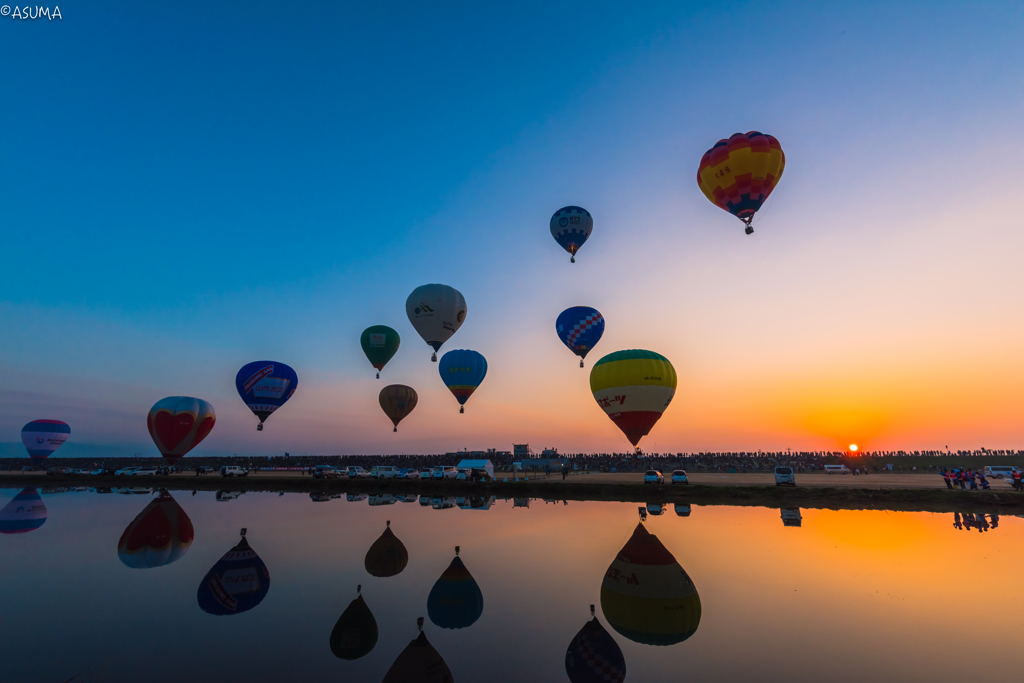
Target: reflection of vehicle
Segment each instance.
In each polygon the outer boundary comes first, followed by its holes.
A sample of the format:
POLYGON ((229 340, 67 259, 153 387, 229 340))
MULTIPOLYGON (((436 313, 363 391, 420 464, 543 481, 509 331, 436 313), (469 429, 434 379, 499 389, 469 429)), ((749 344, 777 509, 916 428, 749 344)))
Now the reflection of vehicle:
POLYGON ((652 483, 655 484, 663 484, 664 480, 663 474, 660 471, 651 469, 647 471, 644 476, 644 484, 652 483))
POLYGON ((370 473, 371 478, 395 478, 398 473, 398 469, 393 466, 373 466, 370 473))
POLYGON ((683 484, 688 484, 688 477, 687 473, 683 470, 675 470, 672 474, 671 479, 671 483, 674 484, 680 483, 683 484))
POLYGON ((313 474, 314 478, 337 478, 343 474, 333 466, 317 466, 314 470, 313 474))
POLYGON ((346 500, 349 502, 358 502, 367 499, 367 494, 353 494, 349 493, 351 494, 346 494, 346 500))
POLYGON ((136 467, 126 467, 128 468, 123 468, 114 472, 114 476, 124 476, 129 475, 136 470, 140 468, 136 467))
POLYGON ((226 501, 233 500, 239 497, 244 492, 240 491, 226 491, 220 490, 216 492, 216 501, 226 501))
POLYGON ((432 508, 438 510, 443 509, 447 509, 455 507, 456 501, 454 497, 433 497, 431 501, 432 508))
POLYGON ((453 479, 457 477, 458 471, 454 466, 435 466, 432 471, 432 477, 435 479, 453 479))
POLYGON ((220 469, 221 476, 226 477, 236 476, 247 477, 248 472, 245 468, 238 466, 222 466, 220 469))
POLYGON ((128 476, 154 476, 160 473, 159 469, 155 466, 147 466, 134 469, 134 471, 130 472, 128 476))
POLYGON ((419 504, 422 506, 429 506, 432 504, 432 500, 430 496, 422 495, 419 498, 419 504))
POLYGON ((347 469, 347 473, 350 478, 369 478, 371 474, 360 466, 349 466, 347 469))
POLYGON ((774 468, 775 482, 777 486, 787 485, 791 486, 795 486, 795 475, 792 467, 784 466, 779 466, 774 468))
POLYGON ((420 479, 420 472, 415 469, 403 468, 397 473, 396 477, 400 479, 420 479))
POLYGON ((985 466, 983 471, 985 476, 989 478, 1001 479, 1006 478, 1011 478, 1014 471, 1021 471, 1021 468, 1010 466, 985 466))
POLYGON ((461 498, 457 501, 460 509, 469 510, 488 510, 497 498, 494 496, 484 497, 474 496, 476 497, 461 498))
POLYGON ((688 504, 675 504, 674 509, 677 516, 686 517, 690 516, 691 512, 691 506, 688 504))
POLYGON ((146 487, 113 487, 113 492, 126 495, 139 494, 150 494, 152 490, 146 487))
POLYGON ((802 517, 800 509, 781 509, 781 516, 784 526, 800 527, 802 523, 802 517))
POLYGON ((399 502, 409 503, 413 503, 417 502, 418 495, 414 494, 403 494, 401 495, 397 495, 396 498, 399 502))
POLYGON ((648 503, 646 507, 649 514, 653 516, 659 516, 664 514, 664 505, 657 503, 648 503))
POLYGON ((829 474, 850 474, 850 470, 844 465, 824 465, 824 471, 829 474))
MULTIPOLYGON (((310 494, 311 502, 325 502, 342 497, 340 493, 312 492, 310 494)), ((351 494, 349 494, 349 500, 353 500, 351 494)))
POLYGON ((377 494, 369 496, 369 505, 372 506, 388 505, 395 504, 397 500, 396 496, 389 494, 377 494))

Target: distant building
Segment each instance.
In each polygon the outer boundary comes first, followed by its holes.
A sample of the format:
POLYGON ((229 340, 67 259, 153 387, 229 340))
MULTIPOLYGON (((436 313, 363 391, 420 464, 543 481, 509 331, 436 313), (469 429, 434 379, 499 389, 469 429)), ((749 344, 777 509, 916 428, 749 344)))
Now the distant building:
POLYGON ((529 446, 529 444, 514 444, 513 449, 513 454, 515 458, 532 458, 533 456, 529 446))
POLYGON ((555 458, 559 457, 558 453, 556 448, 544 448, 540 457, 547 458, 555 458))

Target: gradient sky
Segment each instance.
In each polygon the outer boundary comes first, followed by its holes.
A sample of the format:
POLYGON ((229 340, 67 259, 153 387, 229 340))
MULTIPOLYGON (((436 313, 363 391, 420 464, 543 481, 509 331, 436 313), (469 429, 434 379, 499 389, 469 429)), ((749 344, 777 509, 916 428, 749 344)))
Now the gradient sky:
POLYGON ((67 456, 92 448, 157 454, 144 425, 147 408, 165 395, 193 395, 214 403, 219 423, 195 454, 444 452, 528 443, 570 451, 628 451, 628 443, 593 401, 588 376, 553 333, 556 314, 572 304, 601 309, 609 324, 589 363, 622 348, 648 348, 669 357, 680 375, 676 399, 642 446, 649 451, 785 449, 1022 447, 1024 387, 1020 200, 1024 186, 1018 139, 1024 119, 1024 15, 1018 3, 757 3, 529 4, 488 7, 456 3, 359 6, 343 3, 73 3, 61 6, 63 21, 0 20, 0 53, 5 69, 1 114, 0 223, 5 266, 0 272, 0 437, 6 455, 21 454, 21 425, 44 416, 72 424, 67 456), (788 155, 785 176, 745 237, 741 223, 703 198, 694 179, 700 157, 718 138, 754 129, 774 134, 788 155), (487 356, 490 373, 461 416, 403 311, 407 293, 427 281, 454 285, 468 299, 468 321, 444 348, 473 348, 487 356), (233 389, 234 374, 243 363, 264 357, 290 363, 300 375, 300 390, 262 432, 233 389), (548 233, 549 215, 568 203, 586 207, 596 218, 592 237, 573 266, 548 233), (359 332, 371 323, 395 326, 404 342, 378 382, 358 345, 359 332), (394 435, 375 398, 387 382, 407 383, 419 391, 420 405, 394 435))

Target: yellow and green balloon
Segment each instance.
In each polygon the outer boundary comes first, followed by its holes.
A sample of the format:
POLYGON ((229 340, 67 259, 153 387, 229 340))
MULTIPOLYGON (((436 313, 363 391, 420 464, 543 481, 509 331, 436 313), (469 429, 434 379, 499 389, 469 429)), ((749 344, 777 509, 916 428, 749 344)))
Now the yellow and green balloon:
POLYGON ((593 367, 590 377, 591 390, 595 399, 609 417, 622 431, 630 442, 635 447, 643 436, 648 434, 671 402, 677 386, 677 375, 671 363, 662 355, 648 350, 623 350, 605 356, 593 367))

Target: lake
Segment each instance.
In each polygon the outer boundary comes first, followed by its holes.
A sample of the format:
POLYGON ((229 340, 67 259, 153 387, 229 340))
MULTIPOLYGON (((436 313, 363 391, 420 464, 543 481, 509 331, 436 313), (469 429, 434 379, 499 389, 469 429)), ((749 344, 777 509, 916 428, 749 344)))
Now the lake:
POLYGON ((384 681, 446 680, 445 666, 453 681, 794 681, 1019 680, 1024 617, 1020 575, 1024 562, 1024 520, 1014 516, 712 506, 652 506, 642 523, 637 504, 569 501, 322 496, 250 492, 242 494, 43 492, 2 489, 0 495, 0 593, 2 601, 0 677, 5 681, 384 681))

